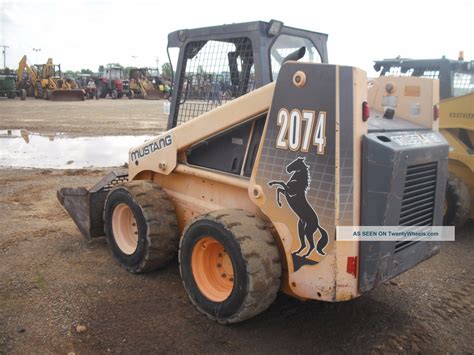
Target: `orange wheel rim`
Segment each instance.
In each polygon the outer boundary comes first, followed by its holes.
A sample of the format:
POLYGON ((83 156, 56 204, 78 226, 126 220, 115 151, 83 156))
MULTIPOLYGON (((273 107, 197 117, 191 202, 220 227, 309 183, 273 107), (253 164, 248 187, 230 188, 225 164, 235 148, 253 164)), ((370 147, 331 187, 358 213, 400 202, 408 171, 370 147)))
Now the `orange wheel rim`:
POLYGON ((192 252, 191 264, 194 279, 201 293, 210 300, 216 302, 221 302, 227 299, 232 292, 234 284, 234 271, 231 258, 226 251, 223 245, 215 239, 209 236, 206 236, 198 241, 194 246, 192 252))
POLYGON ((119 203, 115 208, 112 215, 112 228, 115 241, 117 245, 123 253, 129 255, 133 254, 136 250, 138 245, 138 230, 137 223, 132 211, 128 205, 124 203, 119 203))

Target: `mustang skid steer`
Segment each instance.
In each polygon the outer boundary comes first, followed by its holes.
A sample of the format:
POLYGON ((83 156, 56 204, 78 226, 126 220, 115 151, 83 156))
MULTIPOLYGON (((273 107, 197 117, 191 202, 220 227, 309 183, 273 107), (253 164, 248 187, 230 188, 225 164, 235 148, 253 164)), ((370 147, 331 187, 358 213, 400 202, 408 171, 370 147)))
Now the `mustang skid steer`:
POLYGON ((441 225, 443 199, 446 183, 448 146, 437 130, 432 111, 438 100, 437 81, 411 78, 374 82, 368 92, 366 74, 357 68, 327 64, 326 35, 287 27, 279 21, 229 25, 173 32, 169 36, 169 46, 180 48, 167 132, 130 150, 128 173, 112 172, 89 190, 85 188, 64 188, 58 191, 58 198, 87 239, 105 235, 113 255, 123 268, 133 273, 148 272, 164 266, 177 255, 183 284, 191 300, 203 314, 221 323, 235 323, 255 316, 270 306, 279 290, 300 299, 343 301, 356 297, 435 254, 439 248, 439 242, 381 242, 335 241, 336 226, 369 225, 441 225), (229 75, 232 82, 234 99, 221 106, 216 98, 211 104, 208 92, 189 94, 189 85, 204 71, 214 77, 229 75), (417 86, 420 96, 404 96, 406 86, 417 86), (377 110, 369 119, 367 100, 377 110), (412 105, 419 109, 413 117, 412 105))

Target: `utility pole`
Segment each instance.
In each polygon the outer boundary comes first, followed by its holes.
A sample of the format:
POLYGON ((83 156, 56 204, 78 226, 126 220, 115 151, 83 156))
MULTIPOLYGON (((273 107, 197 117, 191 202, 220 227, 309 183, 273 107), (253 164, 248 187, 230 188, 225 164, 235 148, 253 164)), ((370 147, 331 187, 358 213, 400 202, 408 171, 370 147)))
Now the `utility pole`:
POLYGON ((9 46, 4 45, 0 45, 1 48, 2 46, 3 50, 3 54, 4 68, 6 68, 6 48, 9 48, 9 46))
POLYGON ((156 64, 157 72, 159 75, 159 57, 155 56, 156 64))

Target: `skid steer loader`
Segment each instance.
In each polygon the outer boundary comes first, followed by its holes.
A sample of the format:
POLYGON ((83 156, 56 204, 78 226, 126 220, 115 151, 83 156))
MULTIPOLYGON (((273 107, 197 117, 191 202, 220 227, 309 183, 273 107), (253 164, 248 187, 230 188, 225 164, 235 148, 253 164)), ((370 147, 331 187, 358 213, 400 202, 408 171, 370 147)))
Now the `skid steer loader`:
POLYGON ((336 226, 383 225, 440 225, 446 181, 448 145, 437 131, 438 122, 433 113, 438 100, 438 81, 413 78, 375 81, 368 90, 365 72, 353 67, 327 64, 326 35, 285 26, 273 20, 178 31, 169 34, 169 47, 180 48, 167 131, 141 145, 130 149, 128 172, 112 172, 91 188, 61 188, 57 197, 87 239, 105 235, 112 253, 122 267, 133 273, 148 272, 164 266, 177 255, 184 288, 200 312, 223 324, 239 322, 252 317, 268 308, 280 290, 299 299, 342 301, 354 298, 436 254, 440 242, 382 242, 336 241, 336 226), (208 92, 190 95, 189 86, 204 71, 213 76, 230 76, 233 87, 233 99, 223 104, 209 98, 208 92), (419 90, 419 96, 405 95, 407 86, 419 90), (369 117, 367 101, 374 107, 373 117, 369 117))
POLYGON ((474 219, 474 61, 465 61, 463 52, 460 52, 457 60, 444 58, 438 59, 405 59, 401 58, 380 60, 375 62, 374 69, 380 72, 380 76, 404 76, 437 78, 440 82, 440 131, 448 142, 450 146, 448 167, 449 171, 444 212, 444 224, 462 227, 467 219, 474 219))

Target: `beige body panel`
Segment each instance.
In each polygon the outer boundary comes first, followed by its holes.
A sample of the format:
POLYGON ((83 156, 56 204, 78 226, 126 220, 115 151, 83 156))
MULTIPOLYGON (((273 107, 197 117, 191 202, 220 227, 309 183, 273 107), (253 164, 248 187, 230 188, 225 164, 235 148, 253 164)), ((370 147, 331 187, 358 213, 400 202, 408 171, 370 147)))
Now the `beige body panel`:
MULTIPOLYGON (((353 88, 355 93, 353 105, 354 109, 353 152, 353 198, 354 204, 352 212, 352 225, 359 225, 361 220, 361 203, 362 149, 362 135, 367 133, 368 125, 362 118, 362 111, 359 106, 361 102, 367 101, 367 77, 365 72, 361 70, 354 70, 354 77, 353 88)), ((336 288, 335 297, 336 301, 344 301, 355 297, 359 295, 358 286, 358 277, 346 272, 348 257, 356 256, 359 257, 359 242, 345 242, 341 241, 336 243, 336 259, 338 272, 336 274, 336 288)), ((347 221, 341 221, 338 213, 339 225, 348 225, 347 221)), ((360 275, 357 269, 356 276, 360 275)))
POLYGON ((261 218, 266 219, 255 205, 251 201, 247 193, 248 180, 230 176, 225 176, 211 171, 207 171, 182 165, 178 165, 176 169, 169 175, 157 174, 153 174, 155 181, 167 191, 175 206, 181 232, 187 224, 194 218, 205 213, 218 210, 230 208, 239 208, 256 214, 261 218))
POLYGON ((251 119, 268 110, 270 106, 275 84, 272 83, 254 91, 249 95, 245 95, 241 97, 202 115, 198 119, 194 119, 170 130, 157 137, 152 139, 141 145, 130 149, 129 156, 129 176, 131 180, 139 173, 146 170, 164 174, 170 174, 176 166, 178 156, 177 154, 193 144, 199 141, 224 131, 233 126, 251 119), (152 151, 145 153, 145 149, 155 142, 159 148, 152 151), (171 143, 165 147, 159 142, 171 135, 171 143))
POLYGON ((368 101, 370 108, 377 111, 384 112, 387 103, 396 102, 395 111, 396 109, 396 116, 419 125, 438 131, 439 120, 433 120, 434 114, 434 110, 433 103, 439 103, 439 80, 415 77, 401 77, 383 76, 370 80, 368 90, 368 101), (392 88, 391 92, 387 92, 387 88, 392 88))

